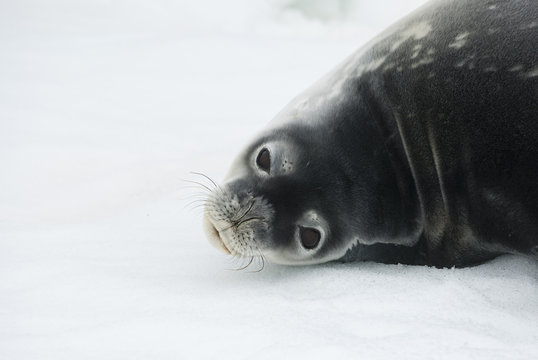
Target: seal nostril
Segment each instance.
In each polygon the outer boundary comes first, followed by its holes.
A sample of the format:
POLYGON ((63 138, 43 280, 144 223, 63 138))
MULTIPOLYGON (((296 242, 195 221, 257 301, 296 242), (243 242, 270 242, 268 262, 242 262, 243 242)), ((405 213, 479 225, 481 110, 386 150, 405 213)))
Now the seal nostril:
POLYGON ((303 227, 299 226, 299 233, 301 242, 303 246, 307 249, 314 249, 319 243, 321 238, 321 234, 317 229, 313 228, 303 227))

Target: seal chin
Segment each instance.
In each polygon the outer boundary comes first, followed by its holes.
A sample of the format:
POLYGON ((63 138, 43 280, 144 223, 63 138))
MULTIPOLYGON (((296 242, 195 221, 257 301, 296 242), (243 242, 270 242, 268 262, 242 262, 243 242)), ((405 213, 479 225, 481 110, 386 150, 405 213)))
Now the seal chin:
POLYGON ((226 246, 219 233, 217 229, 211 221, 209 216, 206 211, 206 213, 204 213, 203 226, 205 232, 207 237, 212 245, 216 248, 222 251, 227 254, 231 254, 231 252, 226 246))

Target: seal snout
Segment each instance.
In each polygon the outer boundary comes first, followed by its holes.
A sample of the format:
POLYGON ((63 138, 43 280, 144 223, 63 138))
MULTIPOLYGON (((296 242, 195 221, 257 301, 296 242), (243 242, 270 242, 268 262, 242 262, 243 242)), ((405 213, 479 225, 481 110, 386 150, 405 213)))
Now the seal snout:
POLYGON ((268 238, 267 232, 270 222, 273 217, 273 211, 271 206, 262 197, 255 197, 247 193, 239 195, 228 190, 215 192, 206 205, 204 215, 204 229, 209 241, 213 246, 226 253, 236 256, 251 256, 260 255, 262 248, 260 240, 268 238))

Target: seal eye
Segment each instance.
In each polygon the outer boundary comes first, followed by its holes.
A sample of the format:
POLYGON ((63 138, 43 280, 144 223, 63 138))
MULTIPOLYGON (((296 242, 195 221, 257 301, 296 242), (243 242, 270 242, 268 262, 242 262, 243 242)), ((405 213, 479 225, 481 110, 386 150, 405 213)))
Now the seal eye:
POLYGON ((256 163, 259 168, 264 171, 268 173, 270 172, 271 159, 270 156, 269 150, 265 148, 263 148, 259 153, 256 159, 256 163))
POLYGON ((299 227, 299 233, 302 245, 307 249, 314 249, 319 243, 321 236, 320 232, 317 230, 313 228, 299 227))

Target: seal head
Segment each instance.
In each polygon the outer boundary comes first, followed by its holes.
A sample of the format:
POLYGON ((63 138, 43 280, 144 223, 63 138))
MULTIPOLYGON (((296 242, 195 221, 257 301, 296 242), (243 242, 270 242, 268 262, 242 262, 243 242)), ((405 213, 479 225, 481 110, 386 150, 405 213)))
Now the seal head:
POLYGON ((276 127, 271 127, 244 150, 235 161, 227 178, 221 186, 213 192, 208 200, 204 217, 205 229, 210 240, 217 248, 238 256, 263 256, 272 262, 284 264, 309 264, 325 262, 343 258, 349 250, 360 244, 370 244, 396 238, 402 243, 416 243, 418 209, 412 184, 401 191, 397 176, 387 177, 382 173, 392 170, 386 147, 378 139, 381 135, 374 126, 350 126, 349 122, 359 125, 354 119, 359 115, 369 116, 367 108, 357 101, 340 101, 332 107, 314 96, 298 103, 309 103, 308 108, 319 116, 334 118, 334 123, 313 123, 304 118, 310 112, 297 113, 296 100, 275 119, 276 127), (402 195, 409 200, 406 206, 401 200, 402 195), (382 190, 385 195, 382 199, 377 194, 382 190), (394 198, 399 198, 395 205, 390 204, 394 198), (352 163, 363 164, 358 167, 352 163))

